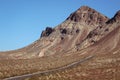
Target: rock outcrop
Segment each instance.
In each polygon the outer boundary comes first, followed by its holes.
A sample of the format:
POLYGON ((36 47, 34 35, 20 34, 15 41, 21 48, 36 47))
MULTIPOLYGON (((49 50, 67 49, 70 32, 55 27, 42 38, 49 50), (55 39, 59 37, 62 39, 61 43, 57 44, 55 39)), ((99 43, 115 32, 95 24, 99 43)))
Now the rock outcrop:
POLYGON ((50 27, 47 27, 45 31, 42 32, 41 37, 46 37, 50 35, 50 34, 55 30, 50 27))

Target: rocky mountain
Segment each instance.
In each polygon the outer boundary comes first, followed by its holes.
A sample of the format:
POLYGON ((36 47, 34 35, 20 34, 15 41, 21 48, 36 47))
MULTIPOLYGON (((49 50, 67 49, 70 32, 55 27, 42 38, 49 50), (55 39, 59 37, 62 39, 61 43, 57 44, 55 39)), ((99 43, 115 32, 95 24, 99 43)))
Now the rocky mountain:
POLYGON ((49 27, 46 28, 41 34, 40 38, 33 43, 23 48, 16 50, 4 52, 0 52, 0 79, 3 79, 7 77, 12 77, 10 78, 4 80, 17 80, 21 78, 21 80, 25 79, 26 80, 119 80, 120 78, 120 25, 120 11, 117 12, 114 17, 110 19, 102 14, 91 8, 87 6, 83 6, 71 14, 70 15, 65 21, 53 28, 49 27), (24 74, 28 74, 30 75, 26 75, 33 78, 24 79, 27 78, 24 74), (22 75, 24 76, 13 77, 10 76, 16 76, 18 75, 22 75))
POLYGON ((19 58, 23 59, 24 58, 29 58, 40 57, 47 56, 55 54, 64 54, 69 52, 78 51, 86 48, 90 46, 95 44, 108 35, 117 28, 119 27, 120 23, 120 11, 117 12, 115 16, 111 19, 110 19, 102 14, 91 8, 87 6, 83 6, 71 14, 70 15, 65 21, 54 28, 48 27, 42 32, 40 39, 36 41, 28 46, 21 49, 5 52, 0 52, 1 58, 15 58, 19 59, 19 58))

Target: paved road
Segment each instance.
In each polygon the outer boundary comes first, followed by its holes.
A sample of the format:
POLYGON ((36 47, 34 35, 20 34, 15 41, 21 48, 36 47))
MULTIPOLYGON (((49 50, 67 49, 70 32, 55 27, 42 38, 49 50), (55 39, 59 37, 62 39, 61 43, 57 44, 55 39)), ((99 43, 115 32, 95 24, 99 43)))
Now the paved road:
POLYGON ((35 73, 29 74, 18 76, 8 78, 2 79, 5 80, 22 80, 29 77, 36 75, 50 74, 51 73, 63 70, 74 67, 75 66, 79 65, 79 64, 84 62, 94 57, 95 56, 89 56, 83 59, 72 63, 66 66, 54 69, 50 70, 37 72, 35 73))

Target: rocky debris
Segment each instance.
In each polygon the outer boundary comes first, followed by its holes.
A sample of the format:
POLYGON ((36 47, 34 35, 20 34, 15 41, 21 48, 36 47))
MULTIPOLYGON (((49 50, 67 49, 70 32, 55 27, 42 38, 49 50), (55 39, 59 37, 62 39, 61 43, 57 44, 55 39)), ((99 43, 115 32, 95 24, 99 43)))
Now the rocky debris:
POLYGON ((47 27, 45 31, 42 32, 41 37, 46 37, 50 35, 54 30, 53 28, 49 27, 47 27))
POLYGON ((107 17, 102 15, 95 10, 90 8, 90 7, 87 6, 83 6, 76 11, 71 14, 67 19, 67 20, 71 20, 77 22, 84 22, 90 25, 101 24, 101 25, 105 23, 108 19, 107 17))

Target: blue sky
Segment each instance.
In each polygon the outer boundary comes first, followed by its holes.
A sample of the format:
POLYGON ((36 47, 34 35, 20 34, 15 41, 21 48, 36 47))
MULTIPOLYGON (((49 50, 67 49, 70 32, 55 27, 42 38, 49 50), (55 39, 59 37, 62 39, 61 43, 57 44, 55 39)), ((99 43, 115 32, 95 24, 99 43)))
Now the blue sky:
POLYGON ((54 27, 64 21, 70 14, 71 13, 78 9, 81 6, 86 5, 90 7, 95 9, 101 13, 111 18, 116 12, 116 11, 120 10, 120 0, 0 0, 0 51, 3 51, 16 49, 21 48, 28 45, 29 44, 40 38, 40 35, 42 31, 43 30, 48 26, 54 27))

